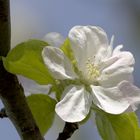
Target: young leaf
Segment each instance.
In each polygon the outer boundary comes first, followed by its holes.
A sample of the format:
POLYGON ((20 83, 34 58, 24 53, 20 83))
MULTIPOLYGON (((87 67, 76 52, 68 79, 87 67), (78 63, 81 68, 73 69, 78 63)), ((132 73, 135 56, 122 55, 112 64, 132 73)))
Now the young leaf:
POLYGON ((135 113, 130 113, 129 118, 132 123, 132 124, 135 129, 135 140, 140 140, 140 130, 139 123, 137 117, 135 113))
POLYGON ((74 56, 71 48, 69 39, 66 39, 64 43, 60 48, 68 58, 72 61, 76 60, 74 58, 74 56))
POLYGON ((48 131, 51 126, 52 126, 55 114, 55 107, 56 101, 47 95, 41 94, 34 94, 32 95, 27 97, 27 100, 30 108, 36 121, 38 126, 40 130, 43 135, 48 131))
POLYGON ((110 114, 100 111, 98 112, 97 110, 95 120, 96 118, 96 124, 99 132, 103 140, 140 140, 140 130, 139 128, 137 119, 135 113, 130 113, 118 115, 114 115, 110 114))
POLYGON ((53 79, 49 73, 47 68, 44 64, 42 59, 41 54, 43 47, 47 46, 48 45, 46 42, 38 40, 29 40, 29 41, 22 43, 18 45, 8 53, 7 57, 3 59, 4 66, 6 70, 14 74, 19 74, 31 79, 35 81, 40 84, 48 84, 53 83, 53 79))
POLYGON ((77 73, 79 73, 79 71, 77 67, 77 62, 73 53, 69 39, 67 38, 64 43, 60 48, 63 52, 69 59, 72 63, 73 65, 74 71, 77 73))

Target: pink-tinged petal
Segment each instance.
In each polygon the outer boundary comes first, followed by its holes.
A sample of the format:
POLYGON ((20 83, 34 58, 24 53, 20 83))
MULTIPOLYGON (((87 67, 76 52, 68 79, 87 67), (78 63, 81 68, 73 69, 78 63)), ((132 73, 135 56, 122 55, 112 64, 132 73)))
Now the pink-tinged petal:
POLYGON ((91 60, 98 61, 104 57, 106 57, 108 48, 109 47, 108 42, 107 36, 103 29, 99 28, 101 27, 91 26, 74 26, 70 31, 68 36, 70 40, 73 52, 74 52, 76 59, 78 63, 79 69, 83 69, 83 68, 85 65, 86 61, 90 58, 91 60))
POLYGON ((118 87, 123 94, 127 96, 126 97, 129 102, 129 107, 126 111, 130 112, 131 111, 135 111, 137 108, 137 106, 140 102, 140 89, 131 83, 127 81, 123 81, 118 87))
POLYGON ((63 80, 66 79, 75 79, 77 77, 73 69, 72 65, 69 60, 60 49, 55 47, 48 46, 44 48, 42 52, 42 56, 45 64, 54 78, 57 79, 63 80))
MULTIPOLYGON (((126 111, 130 105, 128 98, 126 97, 127 95, 118 88, 120 87, 105 88, 98 86, 91 86, 93 98, 93 103, 101 109, 108 113, 115 114, 120 114, 126 111)), ((119 84, 118 86, 120 86, 119 84)))
POLYGON ((45 41, 51 46, 59 47, 63 44, 65 39, 64 38, 62 35, 56 32, 51 32, 47 34, 46 34, 43 39, 45 41))
POLYGON ((83 120, 88 115, 92 101, 91 102, 90 94, 83 88, 85 87, 72 85, 68 87, 67 87, 64 92, 65 96, 61 101, 56 104, 55 112, 56 110, 56 112, 60 117, 61 118, 65 121, 68 122, 79 122, 83 120))

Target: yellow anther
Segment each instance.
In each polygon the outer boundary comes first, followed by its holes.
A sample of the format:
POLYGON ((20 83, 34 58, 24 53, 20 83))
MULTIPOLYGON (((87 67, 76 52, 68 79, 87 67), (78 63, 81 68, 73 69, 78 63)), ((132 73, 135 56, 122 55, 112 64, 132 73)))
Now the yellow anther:
POLYGON ((87 70, 88 78, 88 79, 93 80, 100 76, 100 73, 97 66, 95 64, 94 66, 94 62, 93 64, 89 58, 86 63, 87 70))

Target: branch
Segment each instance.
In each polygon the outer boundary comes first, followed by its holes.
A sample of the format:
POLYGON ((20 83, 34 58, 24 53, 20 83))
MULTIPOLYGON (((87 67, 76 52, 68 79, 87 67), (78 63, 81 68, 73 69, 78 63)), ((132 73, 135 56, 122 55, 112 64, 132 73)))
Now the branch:
POLYGON ((57 139, 58 140, 66 140, 72 136, 74 132, 78 129, 78 124, 76 123, 70 123, 66 122, 62 133, 59 133, 59 135, 57 139))
POLYGON ((3 118, 8 117, 4 108, 2 108, 0 112, 0 118, 3 118))
MULTIPOLYGON (((5 107, 6 113, 14 125, 18 132, 22 140, 43 140, 43 138, 40 133, 39 129, 36 124, 31 112, 26 101, 25 95, 24 94, 23 89, 19 83, 16 76, 7 72, 4 68, 1 60, 0 63, 0 97, 5 107)), ((6 56, 10 48, 10 19, 9 0, 0 0, 0 56, 6 56)))

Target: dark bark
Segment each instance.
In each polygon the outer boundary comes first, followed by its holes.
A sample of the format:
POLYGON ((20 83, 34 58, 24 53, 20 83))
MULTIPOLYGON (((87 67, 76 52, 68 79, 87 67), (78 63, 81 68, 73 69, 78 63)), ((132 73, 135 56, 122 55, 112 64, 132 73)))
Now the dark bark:
POLYGON ((69 139, 78 128, 78 124, 76 123, 70 123, 66 122, 62 133, 59 133, 59 135, 57 139, 58 140, 65 140, 69 139))
MULTIPOLYGON (((22 140, 43 140, 43 137, 42 137, 38 127, 37 126, 30 110, 26 101, 26 99, 24 95, 23 89, 19 83, 16 76, 7 72, 4 68, 1 60, 0 62, 0 96, 5 108, 6 112, 7 115, 14 125, 18 132, 22 140)), ((8 52, 10 49, 10 19, 9 0, 0 0, 0 56, 6 56, 8 52)))
POLYGON ((0 118, 4 118, 8 117, 6 113, 6 111, 3 107, 0 111, 0 118))

